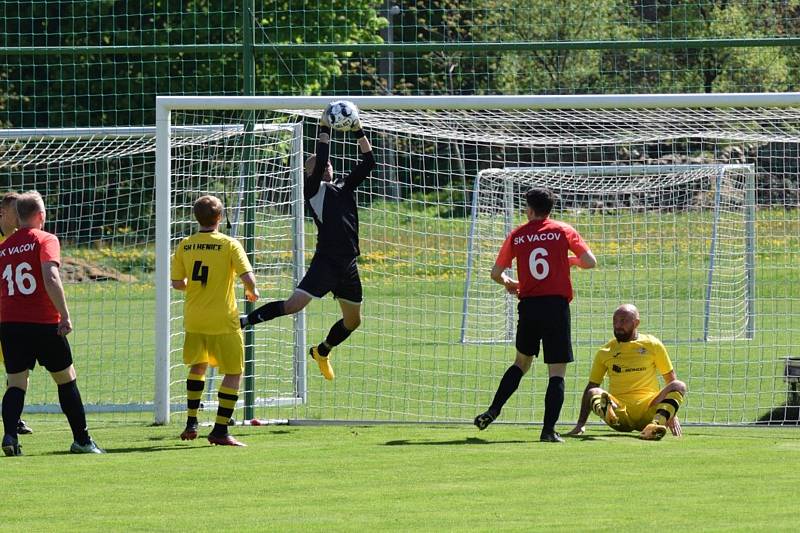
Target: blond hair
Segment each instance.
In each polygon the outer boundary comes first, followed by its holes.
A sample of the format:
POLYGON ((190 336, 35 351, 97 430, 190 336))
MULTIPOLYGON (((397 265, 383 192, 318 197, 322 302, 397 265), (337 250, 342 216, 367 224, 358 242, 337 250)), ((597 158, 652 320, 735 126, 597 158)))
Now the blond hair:
POLYGON ((219 222, 222 214, 222 203, 217 197, 210 195, 204 195, 197 199, 193 206, 193 212, 196 219, 201 226, 205 227, 209 227, 219 222))
POLYGON ((33 216, 40 212, 45 212, 45 206, 41 194, 36 191, 28 191, 18 196, 16 203, 16 209, 19 220, 22 225, 30 221, 33 216))
POLYGON ((19 199, 20 195, 19 193, 12 191, 6 193, 2 196, 2 200, 0 200, 0 206, 4 209, 9 208, 19 199))

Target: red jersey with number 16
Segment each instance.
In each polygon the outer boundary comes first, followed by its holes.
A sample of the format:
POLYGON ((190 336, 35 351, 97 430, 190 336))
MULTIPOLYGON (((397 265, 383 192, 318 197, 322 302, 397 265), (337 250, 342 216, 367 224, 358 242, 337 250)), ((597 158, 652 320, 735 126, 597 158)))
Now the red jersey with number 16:
POLYGON ((516 259, 519 284, 518 298, 542 296, 562 296, 569 301, 574 297, 570 277, 569 250, 578 256, 590 250, 577 231, 568 224, 547 218, 542 220, 533 220, 517 228, 510 233, 503 244, 495 263, 504 268, 511 268, 512 260, 516 259))
POLYGON ((56 236, 41 230, 30 228, 21 228, 0 244, 0 318, 1 322, 52 324, 60 323, 60 315, 47 294, 42 275, 42 264, 49 261, 61 264, 60 245, 56 236))

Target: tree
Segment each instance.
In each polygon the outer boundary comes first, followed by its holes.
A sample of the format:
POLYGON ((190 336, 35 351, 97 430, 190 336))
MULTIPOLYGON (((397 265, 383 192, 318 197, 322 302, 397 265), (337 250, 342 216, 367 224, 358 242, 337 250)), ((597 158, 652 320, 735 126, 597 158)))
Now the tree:
MULTIPOLYGON (((485 28, 480 31, 479 39, 494 41, 562 42, 594 40, 614 41, 632 38, 632 31, 621 22, 626 4, 618 0, 599 0, 589 3, 579 0, 542 1, 536 0, 482 0, 481 4, 490 18, 485 28)), ((604 78, 610 72, 613 77, 613 69, 604 68, 604 63, 613 62, 614 52, 601 50, 535 49, 528 51, 504 53, 497 64, 496 84, 501 93, 541 93, 545 94, 602 92, 605 87, 604 78)))
MULTIPOLYGON (((124 0, 20 2, 3 2, 4 16, 0 21, 5 46, 75 47, 74 53, 14 57, 0 68, 0 77, 8 80, 0 91, 0 122, 15 127, 43 127, 152 125, 155 121, 154 102, 156 94, 223 95, 242 94, 243 59, 241 50, 188 52, 166 50, 157 54, 144 51, 137 54, 90 54, 80 49, 86 46, 130 46, 134 47, 223 44, 242 44, 241 2, 228 0, 124 0)), ((379 41, 378 31, 385 22, 375 11, 370 0, 332 0, 301 3, 286 0, 257 3, 258 10, 254 15, 257 43, 273 44, 321 42, 347 43, 379 41)), ((305 94, 319 92, 341 73, 341 63, 333 54, 281 55, 265 52, 256 58, 256 92, 264 94, 305 94)))
MULTIPOLYGON (((678 48, 667 51, 651 50, 641 60, 639 83, 660 92, 750 92, 787 90, 793 83, 789 74, 790 51, 784 47, 765 48, 761 47, 741 48, 702 48, 698 49, 678 48)), ((742 0, 709 0, 702 2, 687 0, 674 0, 668 1, 649 0, 634 3, 634 9, 644 15, 640 39, 710 39, 776 37, 795 34, 796 28, 786 27, 796 18, 793 14, 800 4, 797 0, 787 0, 782 2, 742 0)))

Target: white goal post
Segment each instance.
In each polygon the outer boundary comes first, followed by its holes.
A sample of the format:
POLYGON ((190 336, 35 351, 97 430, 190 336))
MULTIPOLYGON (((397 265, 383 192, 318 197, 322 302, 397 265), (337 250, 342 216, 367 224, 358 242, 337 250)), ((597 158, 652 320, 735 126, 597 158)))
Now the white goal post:
MULTIPOLYGON (((641 307, 644 330, 665 340, 680 378, 688 382, 692 392, 682 410, 684 422, 747 424, 785 401, 786 387, 778 358, 800 351, 800 319, 792 303, 799 295, 789 280, 799 251, 795 246, 797 161, 800 143, 800 93, 532 96, 353 96, 379 165, 357 192, 363 254, 359 261, 365 293, 362 326, 333 355, 338 378, 330 384, 319 379, 313 366, 305 378, 306 344, 318 343, 338 316, 338 306, 328 300, 313 303, 304 314, 258 325, 254 379, 276 370, 275 361, 291 361, 290 402, 257 404, 262 393, 251 390, 246 403, 262 418, 334 421, 464 422, 486 406, 513 354, 507 343, 513 330, 513 302, 489 281, 484 256, 492 259, 508 229, 523 221, 521 193, 533 183, 554 188, 562 198, 553 216, 576 226, 598 257, 597 270, 573 273, 576 295, 571 309, 578 362, 570 367, 563 421, 575 418, 594 349, 611 337, 610 316, 615 306, 629 301, 641 307), (494 180, 500 207, 480 212, 488 179, 494 180), (493 227, 483 234, 481 216, 493 227)), ((155 420, 165 424, 182 397, 177 330, 181 314, 169 287, 169 259, 178 233, 187 231, 186 220, 175 223, 175 179, 184 181, 183 198, 218 189, 232 168, 248 183, 251 238, 269 288, 262 291, 264 301, 287 298, 313 252, 315 227, 303 218, 301 160, 312 148, 318 114, 334 97, 230 97, 158 96, 156 103, 156 337, 155 420), (238 132, 231 144, 177 148, 176 132, 200 124, 226 124, 238 132), (253 130, 286 128, 287 135, 253 140, 253 130), (223 166, 219 174, 195 175, 208 167, 223 166), (270 168, 271 179, 262 179, 262 168, 270 168)), ((541 419, 541 390, 547 383, 536 371, 504 410, 503 421, 530 423, 541 419)), ((334 133, 330 151, 336 172, 345 171, 359 156, 349 135, 334 133)))

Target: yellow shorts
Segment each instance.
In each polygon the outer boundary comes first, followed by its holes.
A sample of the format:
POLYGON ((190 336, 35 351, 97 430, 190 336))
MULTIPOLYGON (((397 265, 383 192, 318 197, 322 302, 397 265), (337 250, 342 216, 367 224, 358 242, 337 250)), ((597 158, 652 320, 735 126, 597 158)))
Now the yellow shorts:
POLYGON ((244 345, 242 333, 239 331, 230 333, 217 335, 210 335, 186 332, 184 340, 183 353, 183 360, 186 365, 193 365, 201 363, 206 363, 218 369, 221 374, 241 374, 244 369, 244 345))
POLYGON ((618 423, 609 427, 621 432, 641 431, 647 424, 651 423, 656 412, 656 405, 650 406, 650 402, 659 394, 655 393, 645 398, 630 398, 615 396, 620 405, 615 411, 618 417, 618 423))

